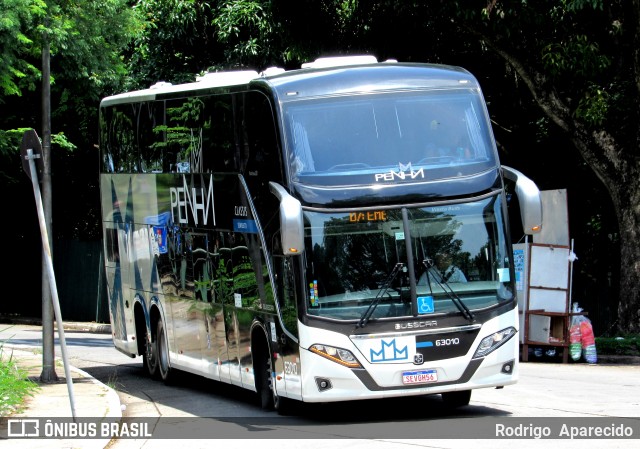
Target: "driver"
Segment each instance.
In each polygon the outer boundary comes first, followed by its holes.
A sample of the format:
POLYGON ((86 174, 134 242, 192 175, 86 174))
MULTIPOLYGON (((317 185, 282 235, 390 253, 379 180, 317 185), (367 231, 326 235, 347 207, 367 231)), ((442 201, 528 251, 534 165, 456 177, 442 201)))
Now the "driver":
POLYGON ((427 271, 429 279, 435 282, 453 283, 456 282, 467 282, 466 276, 464 274, 452 261, 452 256, 449 252, 443 251, 436 254, 435 259, 435 264, 423 273, 418 281, 418 285, 427 285, 427 271))

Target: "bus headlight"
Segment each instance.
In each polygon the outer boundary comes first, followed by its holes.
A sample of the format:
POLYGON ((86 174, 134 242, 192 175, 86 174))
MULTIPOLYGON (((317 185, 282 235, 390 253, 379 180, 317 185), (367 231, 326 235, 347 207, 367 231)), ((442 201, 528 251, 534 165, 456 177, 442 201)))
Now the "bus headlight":
POLYGON ((309 350, 319 355, 349 368, 362 368, 361 365, 352 353, 348 350, 331 346, 320 344, 315 344, 310 346, 309 350))
POLYGON ((514 327, 509 327, 486 337, 481 341, 477 348, 473 357, 473 359, 483 357, 494 351, 505 343, 515 335, 517 331, 514 327))

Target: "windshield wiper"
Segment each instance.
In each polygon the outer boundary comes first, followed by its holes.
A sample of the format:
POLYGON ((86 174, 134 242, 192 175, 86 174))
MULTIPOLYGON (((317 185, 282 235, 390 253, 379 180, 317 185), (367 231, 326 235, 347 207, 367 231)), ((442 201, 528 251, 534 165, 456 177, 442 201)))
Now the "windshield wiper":
MULTIPOLYGON (((439 280, 437 276, 432 276, 433 278, 463 315, 466 318, 471 322, 475 322, 475 317, 469 308, 455 292, 448 283, 445 279, 439 280)), ((430 269, 435 265, 432 259, 428 258, 422 261, 423 264, 426 268, 427 282, 430 286, 430 269)))
POLYGON ((361 317, 356 327, 357 328, 361 328, 365 326, 374 312, 381 299, 387 292, 389 290, 392 283, 400 271, 404 266, 404 264, 399 262, 394 267, 392 271, 379 290, 378 294, 376 296, 372 301, 369 306, 361 317))

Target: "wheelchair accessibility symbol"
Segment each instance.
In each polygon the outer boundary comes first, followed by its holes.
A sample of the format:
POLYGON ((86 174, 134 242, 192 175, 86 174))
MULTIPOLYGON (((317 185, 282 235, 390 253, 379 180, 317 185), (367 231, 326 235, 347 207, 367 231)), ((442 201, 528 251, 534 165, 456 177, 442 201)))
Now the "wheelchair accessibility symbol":
POLYGON ((418 303, 418 313, 420 314, 435 313, 434 305, 434 301, 432 296, 417 297, 418 303))

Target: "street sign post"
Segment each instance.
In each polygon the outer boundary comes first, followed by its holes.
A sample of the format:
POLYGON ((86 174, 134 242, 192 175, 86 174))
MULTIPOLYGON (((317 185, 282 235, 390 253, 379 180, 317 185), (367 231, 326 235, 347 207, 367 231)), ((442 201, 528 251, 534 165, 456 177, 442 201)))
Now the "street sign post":
POLYGON ((72 417, 76 419, 75 402, 73 391, 73 384, 68 362, 67 355, 66 344, 55 277, 48 234, 47 230, 39 184, 39 174, 42 174, 42 146, 35 130, 32 129, 24 133, 20 149, 23 168, 32 182, 39 221, 44 254, 46 262, 53 304, 57 325, 64 367, 70 402, 72 417))

